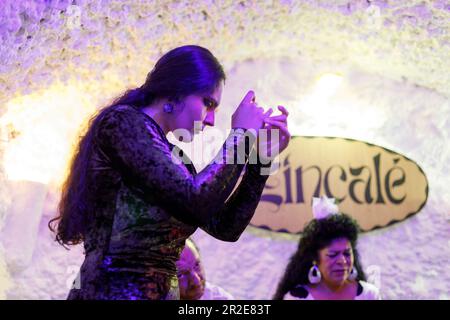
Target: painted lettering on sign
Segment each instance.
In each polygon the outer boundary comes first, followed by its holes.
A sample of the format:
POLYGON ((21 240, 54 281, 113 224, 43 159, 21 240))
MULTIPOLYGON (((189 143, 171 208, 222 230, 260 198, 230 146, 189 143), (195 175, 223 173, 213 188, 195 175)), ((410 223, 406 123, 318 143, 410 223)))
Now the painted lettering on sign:
POLYGON ((427 180, 421 168, 411 160, 402 155, 387 149, 360 141, 340 138, 312 137, 295 137, 281 156, 281 167, 277 174, 269 178, 256 213, 252 221, 252 225, 279 231, 298 233, 312 217, 311 206, 312 197, 326 196, 337 200, 341 211, 355 217, 364 231, 384 226, 396 221, 400 221, 420 210, 426 202, 428 191, 427 180))

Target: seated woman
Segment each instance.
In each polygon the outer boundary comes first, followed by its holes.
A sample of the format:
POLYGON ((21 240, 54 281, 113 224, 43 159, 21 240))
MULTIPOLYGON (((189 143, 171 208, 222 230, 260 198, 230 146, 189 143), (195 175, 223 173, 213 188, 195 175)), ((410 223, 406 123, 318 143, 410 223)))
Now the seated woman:
POLYGON ((381 299, 378 288, 371 284, 366 282, 366 278, 361 265, 356 247, 359 228, 356 221, 347 215, 338 213, 338 207, 328 199, 323 198, 319 199, 314 198, 313 211, 315 218, 305 228, 297 250, 291 258, 284 275, 279 284, 273 299, 298 300, 377 300, 381 299))

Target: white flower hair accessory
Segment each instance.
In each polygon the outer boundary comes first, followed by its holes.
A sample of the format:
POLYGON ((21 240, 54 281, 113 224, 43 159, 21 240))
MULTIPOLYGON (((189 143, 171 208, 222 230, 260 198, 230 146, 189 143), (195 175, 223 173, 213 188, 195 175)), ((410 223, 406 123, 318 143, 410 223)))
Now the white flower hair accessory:
POLYGON ((335 203, 335 199, 333 198, 328 198, 325 196, 323 196, 319 198, 313 197, 312 209, 313 215, 315 219, 322 219, 327 217, 330 215, 334 215, 339 213, 339 209, 337 205, 335 203))

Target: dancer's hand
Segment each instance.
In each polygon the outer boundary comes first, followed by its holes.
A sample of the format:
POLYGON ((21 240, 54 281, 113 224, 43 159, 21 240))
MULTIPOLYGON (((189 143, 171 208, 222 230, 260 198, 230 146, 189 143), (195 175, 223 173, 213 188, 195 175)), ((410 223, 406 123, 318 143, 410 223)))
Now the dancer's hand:
POLYGON ((265 113, 263 108, 258 106, 258 105, 255 101, 255 95, 253 91, 249 91, 243 99, 234 113, 232 117, 232 129, 240 128, 249 129, 253 129, 255 134, 258 134, 259 129, 263 128, 264 124, 264 120, 271 112, 271 110, 265 113))
POLYGON ((260 157, 273 159, 280 153, 287 148, 291 138, 291 135, 288 128, 287 120, 289 113, 284 106, 278 106, 278 110, 281 111, 281 115, 273 116, 272 117, 268 116, 263 119, 265 124, 264 129, 268 129, 267 141, 258 141, 259 153, 260 157), (278 137, 277 141, 273 141, 272 137, 275 133, 271 130, 278 130, 278 137))

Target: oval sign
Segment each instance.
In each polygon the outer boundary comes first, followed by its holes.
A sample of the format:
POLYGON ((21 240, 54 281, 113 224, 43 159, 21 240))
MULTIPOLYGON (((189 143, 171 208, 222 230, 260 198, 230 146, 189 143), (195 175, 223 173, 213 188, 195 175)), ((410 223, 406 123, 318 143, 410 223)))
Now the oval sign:
POLYGON ((278 171, 268 179, 262 197, 251 222, 253 226, 280 232, 299 233, 312 218, 312 197, 325 196, 336 199, 340 210, 356 219, 364 232, 400 221, 420 211, 427 201, 428 191, 428 182, 423 170, 413 161, 402 155, 382 147, 356 140, 342 138, 320 137, 293 137, 288 147, 280 156, 280 166, 278 171))

